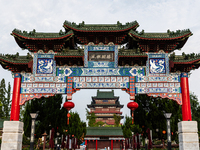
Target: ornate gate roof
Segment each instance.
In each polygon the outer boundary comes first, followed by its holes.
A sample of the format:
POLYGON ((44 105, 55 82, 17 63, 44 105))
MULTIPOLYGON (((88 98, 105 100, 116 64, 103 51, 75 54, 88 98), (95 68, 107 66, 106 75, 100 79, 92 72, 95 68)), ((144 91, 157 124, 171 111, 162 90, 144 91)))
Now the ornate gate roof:
MULTIPOLYGON (((39 52, 37 51, 42 50, 46 53, 52 49, 55 53, 55 58, 57 66, 71 66, 69 67, 84 66, 84 46, 91 43, 95 45, 102 43, 106 45, 110 43, 117 45, 124 45, 119 48, 118 57, 118 66, 146 66, 147 56, 146 52, 157 52, 161 49, 167 53, 173 52, 174 50, 179 49, 183 47, 187 40, 192 34, 189 29, 183 30, 172 31, 168 30, 167 32, 163 33, 147 33, 143 30, 140 32, 136 30, 139 25, 137 21, 132 22, 124 24, 117 22, 117 24, 85 24, 84 22, 77 24, 69 21, 65 21, 63 25, 65 31, 60 30, 59 32, 55 33, 51 33, 37 32, 34 30, 29 32, 16 29, 13 30, 11 34, 15 39, 17 43, 22 49, 26 49, 30 52, 39 52)), ((9 70, 13 72, 32 72, 32 67, 33 59, 31 55, 27 53, 27 56, 11 55, 5 54, 7 55, 0 55, 0 62, 3 68, 9 70)), ((197 69, 200 65, 199 64, 200 56, 194 54, 188 55, 184 54, 181 56, 176 56, 175 54, 171 54, 170 59, 170 72, 174 72, 178 71, 183 72, 188 72, 193 69, 197 69)))

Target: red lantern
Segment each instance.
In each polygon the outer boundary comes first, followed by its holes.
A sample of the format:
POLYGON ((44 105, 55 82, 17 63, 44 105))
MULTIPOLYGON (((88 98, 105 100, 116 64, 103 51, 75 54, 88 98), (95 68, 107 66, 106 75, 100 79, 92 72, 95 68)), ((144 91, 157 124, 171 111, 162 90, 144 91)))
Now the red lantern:
POLYGON ((129 102, 127 105, 128 108, 132 110, 132 124, 134 124, 134 115, 133 111, 139 107, 137 106, 139 106, 137 102, 129 102))
POLYGON ((69 123, 69 116, 70 118, 69 109, 70 111, 73 107, 74 109, 74 105, 75 106, 73 102, 65 102, 63 106, 63 107, 67 109, 68 111, 67 118, 68 116, 67 123, 68 125, 69 123))
POLYGON ((73 108, 75 107, 73 106, 75 106, 73 102, 65 102, 63 106, 65 108, 69 111, 70 110, 73 108))
POLYGON ((137 106, 139 106, 137 102, 129 102, 127 105, 127 107, 133 111, 139 107, 137 106))

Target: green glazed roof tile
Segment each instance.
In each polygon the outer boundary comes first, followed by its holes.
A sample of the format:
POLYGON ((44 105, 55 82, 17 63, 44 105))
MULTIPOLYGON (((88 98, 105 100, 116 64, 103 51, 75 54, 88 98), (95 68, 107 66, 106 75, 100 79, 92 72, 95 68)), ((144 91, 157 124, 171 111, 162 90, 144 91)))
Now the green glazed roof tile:
POLYGON ((101 31, 101 32, 104 31, 113 32, 118 31, 122 31, 129 30, 135 28, 137 28, 139 25, 137 21, 132 21, 134 22, 127 23, 124 25, 123 25, 119 22, 116 23, 118 24, 85 24, 84 22, 80 23, 77 25, 76 23, 72 22, 72 23, 68 21, 65 21, 63 26, 67 29, 69 28, 70 29, 78 31, 88 32, 101 31))
POLYGON ((86 129, 87 131, 86 136, 92 136, 96 135, 101 136, 123 136, 123 133, 121 127, 87 127, 86 129))
POLYGON ((101 91, 97 90, 97 96, 91 97, 94 98, 120 98, 115 96, 114 95, 114 90, 110 91, 101 91))
POLYGON ((54 55, 59 57, 60 55, 60 57, 63 56, 63 57, 68 56, 84 56, 84 52, 76 50, 69 50, 69 51, 57 53, 55 54, 57 55, 54 55))
POLYGON ((173 39, 184 38, 188 37, 192 35, 191 31, 188 29, 184 30, 177 30, 176 32, 168 30, 167 33, 145 33, 144 31, 140 32, 132 30, 130 30, 129 35, 132 36, 133 36, 139 39, 147 39, 160 40, 173 39))
POLYGON ((21 64, 25 64, 29 63, 32 58, 31 56, 31 58, 27 58, 27 56, 19 56, 15 57, 15 55, 3 55, 5 56, 0 55, 0 62, 2 60, 6 62, 13 63, 17 64, 17 63, 21 64))
POLYGON ((23 31, 16 29, 14 29, 11 34, 11 35, 19 37, 26 39, 39 40, 48 40, 59 39, 63 39, 67 37, 69 37, 69 36, 74 34, 72 30, 71 30, 66 33, 61 31, 58 33, 49 33, 37 32, 34 30, 29 32, 25 31, 21 32, 23 31))
MULTIPOLYGON (((5 55, 0 54, 0 61, 16 64, 28 64, 32 59, 31 55, 24 56, 12 55, 7 54, 5 55)), ((181 55, 176 55, 172 57, 172 54, 169 59, 175 63, 195 63, 200 60, 200 54, 195 54, 194 56, 190 54, 186 54, 186 56, 184 57, 181 55)), ((75 50, 67 50, 69 51, 58 53, 56 53, 55 57, 83 57, 84 54, 83 51, 75 50)), ((122 51, 119 53, 119 57, 147 57, 147 54, 145 53, 138 53, 127 51, 122 51)), ((92 98, 119 98, 113 95, 115 94, 111 91, 97 91, 97 96, 92 98)))
POLYGON ((200 56, 194 56, 194 58, 187 58, 187 59, 181 56, 182 57, 178 56, 174 56, 176 57, 172 59, 169 60, 171 60, 175 63, 184 63, 188 62, 189 64, 189 62, 192 63, 200 60, 200 56))

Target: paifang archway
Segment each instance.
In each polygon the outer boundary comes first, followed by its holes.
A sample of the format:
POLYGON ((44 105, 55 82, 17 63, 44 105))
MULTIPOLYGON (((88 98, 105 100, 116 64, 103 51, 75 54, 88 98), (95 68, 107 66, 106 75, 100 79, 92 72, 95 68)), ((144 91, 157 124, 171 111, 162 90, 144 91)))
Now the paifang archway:
POLYGON ((168 98, 174 100, 182 106, 183 121, 192 120, 191 115, 188 82, 188 73, 191 69, 195 69, 199 67, 198 58, 185 62, 184 58, 178 57, 170 53, 177 49, 182 48, 188 38, 192 33, 188 30, 172 32, 168 30, 166 33, 148 33, 135 31, 139 25, 136 21, 124 24, 118 23, 114 25, 89 25, 82 23, 78 25, 65 21, 63 26, 65 30, 58 33, 41 33, 34 30, 30 32, 14 29, 12 34, 20 48, 27 49, 32 53, 26 56, 10 55, 0 56, 2 68, 11 70, 14 74, 14 82, 11 115, 10 120, 19 121, 19 116, 20 106, 30 99, 51 96, 55 94, 66 94, 68 100, 72 100, 72 95, 76 90, 83 89, 99 88, 120 89, 124 90, 130 94, 130 100, 135 100, 135 94, 146 94, 149 96, 168 98))
MULTIPOLYGON (((84 47, 84 67, 56 66, 56 63, 54 59, 55 53, 51 51, 47 53, 41 51, 34 53, 33 60, 33 73, 15 73, 15 80, 21 80, 19 104, 22 105, 27 101, 34 98, 39 98, 43 96, 52 96, 55 94, 66 94, 68 100, 72 100, 72 94, 78 90, 83 89, 121 89, 125 91, 130 94, 130 100, 135 100, 135 94, 146 94, 149 96, 168 98, 176 101, 180 105, 182 105, 182 101, 181 88, 180 80, 183 79, 183 75, 187 75, 186 73, 182 74, 178 73, 169 73, 169 59, 168 55, 162 51, 158 53, 147 53, 148 58, 146 66, 134 66, 118 67, 118 46, 112 45, 89 45, 84 47), (104 60, 109 59, 109 62, 104 60)), ((11 116, 12 119, 12 113, 11 116)))
MULTIPOLYGON (((21 147, 20 143, 22 140, 23 123, 19 121, 20 105, 22 105, 27 101, 36 98, 52 96, 55 94, 66 94, 68 100, 72 100, 72 95, 76 90, 93 88, 97 89, 101 88, 118 89, 124 90, 130 94, 130 100, 135 100, 135 94, 146 94, 149 96, 168 98, 174 100, 180 105, 182 105, 182 122, 178 123, 179 129, 179 136, 181 140, 179 144, 181 149, 185 149, 185 147, 199 147, 198 142, 197 125, 195 121, 192 121, 190 103, 188 80, 188 71, 199 68, 200 64, 200 57, 197 55, 192 55, 189 57, 185 55, 177 56, 172 52, 177 49, 181 49, 192 34, 190 30, 177 30, 176 32, 168 30, 166 33, 146 33, 143 31, 139 32, 135 29, 140 25, 135 21, 123 25, 119 22, 116 24, 104 24, 96 25, 82 23, 78 24, 65 21, 63 25, 65 31, 60 30, 58 33, 42 33, 35 30, 29 32, 16 29, 11 32, 20 48, 29 50, 28 56, 10 55, 0 55, 0 62, 3 68, 11 71, 14 75, 14 82, 10 121, 6 123, 5 127, 7 132, 3 133, 3 137, 12 134, 18 137, 16 144, 21 147), (194 136, 196 138, 190 138, 190 142, 184 139, 186 134, 194 136), (10 130, 10 126, 17 127, 10 130)), ((13 145, 11 144, 3 138, 2 143, 2 147, 13 145)))

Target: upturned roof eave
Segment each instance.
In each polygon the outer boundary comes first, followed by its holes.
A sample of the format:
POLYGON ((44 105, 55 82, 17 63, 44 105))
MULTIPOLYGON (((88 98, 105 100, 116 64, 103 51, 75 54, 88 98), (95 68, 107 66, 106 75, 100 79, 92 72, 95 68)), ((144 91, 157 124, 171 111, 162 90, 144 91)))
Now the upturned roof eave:
MULTIPOLYGON (((90 24, 92 25, 87 24, 86 26, 88 27, 88 30, 85 29, 77 26, 78 27, 74 27, 69 25, 64 22, 63 27, 66 29, 70 29, 77 32, 123 32, 128 31, 132 29, 133 29, 135 30, 138 26, 139 28, 139 25, 135 20, 134 25, 131 26, 126 28, 126 25, 124 25, 124 28, 117 27, 117 25, 115 25, 116 27, 116 29, 111 29, 113 30, 109 29, 111 30, 105 29, 106 30, 100 29, 94 29, 93 27, 93 29, 89 26, 95 26, 97 27, 98 25, 94 25, 90 24)), ((99 27, 103 28, 101 27, 104 26, 104 24, 100 24, 99 23, 99 27)), ((113 25, 110 25, 111 28, 113 25)), ((110 24, 106 25, 106 26, 110 26, 108 25, 110 24)), ((104 28, 106 28, 105 26, 104 28)))
POLYGON ((131 30, 133 28, 129 28, 120 30, 82 30, 73 28, 69 28, 77 32, 89 32, 87 33, 92 32, 123 32, 131 30))
POLYGON ((186 60, 178 60, 180 61, 171 60, 175 63, 173 64, 192 64, 196 62, 200 61, 200 58, 196 58, 198 59, 186 60))
POLYGON ((90 111, 90 113, 94 112, 95 113, 122 113, 122 112, 115 110, 116 111, 106 110, 108 111, 103 110, 99 111, 101 110, 97 111, 96 110, 94 111, 90 111))
MULTIPOLYGON (((74 35, 73 31, 70 31, 62 36, 56 37, 33 37, 25 35, 22 33, 20 34, 16 32, 15 31, 14 29, 11 34, 13 36, 16 38, 20 38, 26 40, 42 40, 46 41, 51 40, 61 40, 69 37, 74 35)), ((43 33, 44 35, 49 33, 43 33)))
MULTIPOLYGON (((4 62, 9 63, 15 65, 26 65, 31 61, 33 60, 30 60, 26 62, 16 62, 16 59, 15 61, 13 60, 14 61, 9 61, 6 59, 4 59, 0 58, 0 62, 4 62)), ((11 58, 10 60, 12 60, 11 58)))
POLYGON ((120 98, 116 96, 112 97, 108 97, 110 98, 106 97, 102 97, 100 98, 96 96, 92 96, 92 99, 101 99, 99 100, 107 98, 106 99, 107 100, 117 99, 120 98))
POLYGON ((116 108, 123 108, 124 106, 125 105, 117 104, 91 104, 86 106, 89 108, 93 108, 97 106, 116 106, 116 108))
POLYGON ((166 41, 177 40, 187 38, 193 35, 192 34, 190 31, 189 33, 177 36, 165 37, 158 37, 160 38, 156 37, 152 37, 148 36, 150 37, 144 37, 143 35, 139 36, 141 35, 132 34, 134 33, 132 32, 127 33, 132 37, 133 37, 139 40, 143 40, 156 41, 156 40, 159 41, 166 41))

